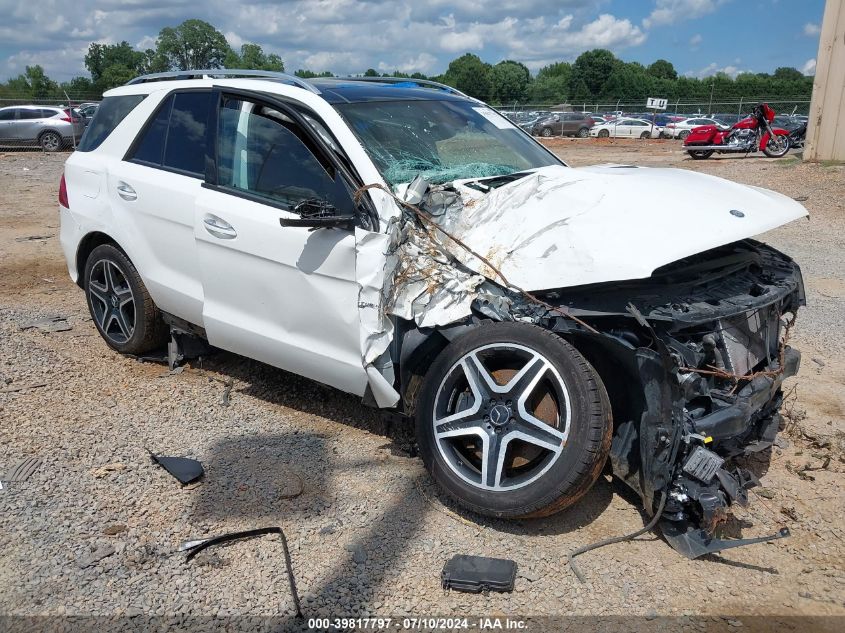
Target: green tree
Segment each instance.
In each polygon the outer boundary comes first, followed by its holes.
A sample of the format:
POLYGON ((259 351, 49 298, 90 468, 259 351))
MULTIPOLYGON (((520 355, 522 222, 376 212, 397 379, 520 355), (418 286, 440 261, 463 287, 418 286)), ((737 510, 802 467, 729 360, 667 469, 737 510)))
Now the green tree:
POLYGON ((542 104, 562 103, 568 101, 572 68, 571 64, 564 62, 557 62, 541 68, 536 77, 529 85, 528 98, 531 103, 542 104))
POLYGON ((77 76, 68 81, 61 84, 62 90, 68 94, 73 99, 97 98, 99 94, 92 80, 87 77, 77 76))
POLYGON ((299 77, 304 79, 324 77, 334 77, 333 73, 329 71, 323 71, 319 73, 306 69, 298 69, 294 74, 299 77))
POLYGON ((160 31, 156 44, 156 51, 167 59, 170 67, 179 70, 186 70, 212 68, 220 68, 230 50, 224 35, 207 22, 197 19, 189 19, 175 27, 165 27, 160 31))
POLYGON ((510 60, 505 60, 492 67, 490 78, 492 90, 492 95, 498 103, 523 102, 527 95, 527 90, 531 77, 530 72, 524 64, 510 60))
POLYGON ((84 60, 85 65, 91 74, 92 81, 95 88, 99 92, 121 85, 130 79, 146 71, 146 54, 135 50, 126 40, 116 44, 91 43, 84 60))
POLYGON ((491 95, 491 66, 483 61, 476 55, 468 53, 451 61, 442 79, 444 83, 448 84, 469 95, 481 99, 489 99, 491 95))
POLYGON ((224 68, 232 68, 284 72, 284 64, 281 58, 275 54, 265 54, 261 46, 257 44, 246 43, 241 46, 241 50, 240 54, 230 49, 224 60, 224 68))
POLYGON ((573 95, 585 96, 589 98, 602 94, 604 85, 612 72, 620 62, 608 49, 595 49, 581 54, 575 61, 572 67, 571 86, 573 95), (583 95, 585 86, 587 94, 583 95))
POLYGON ((380 75, 376 70, 372 68, 368 68, 363 74, 364 77, 379 77, 380 75))
POLYGON ((778 67, 773 74, 774 80, 787 81, 800 81, 804 79, 804 75, 799 71, 792 67, 778 67))
POLYGON ((673 64, 666 60, 662 59, 659 59, 648 66, 647 71, 649 75, 661 79, 676 80, 678 76, 673 64))

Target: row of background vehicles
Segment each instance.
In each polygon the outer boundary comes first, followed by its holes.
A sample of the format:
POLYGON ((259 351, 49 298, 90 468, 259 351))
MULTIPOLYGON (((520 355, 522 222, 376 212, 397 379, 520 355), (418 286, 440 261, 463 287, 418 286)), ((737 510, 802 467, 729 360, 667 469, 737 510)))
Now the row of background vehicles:
MULTIPOLYGON (((504 112, 514 123, 535 136, 549 137, 556 136, 571 136, 585 138, 590 136, 593 127, 607 130, 607 134, 591 134, 595 136, 631 137, 631 129, 617 129, 621 127, 630 128, 633 121, 649 128, 659 129, 659 133, 652 138, 671 138, 685 140, 693 128, 708 125, 729 128, 740 121, 751 116, 726 113, 715 113, 711 115, 670 113, 624 113, 620 111, 607 113, 601 115, 588 112, 560 112, 537 110, 504 112)), ((787 115, 775 115, 773 124, 790 132, 806 125, 807 115, 793 114, 787 115)), ((641 130, 637 137, 650 138, 641 130)))
POLYGON ((14 105, 0 108, 0 147, 39 147, 45 151, 52 152, 74 146, 78 142, 100 104, 94 102, 87 102, 75 107, 39 105, 14 105))
POLYGON ((587 112, 560 112, 542 111, 505 113, 520 127, 535 136, 548 137, 558 136, 611 138, 680 139, 693 159, 704 159, 715 153, 748 153, 759 150, 771 157, 782 157, 791 148, 803 148, 808 118, 803 115, 777 115, 768 104, 758 104, 748 116, 718 112, 710 116, 651 113, 641 114, 626 114, 621 111, 599 115, 587 112))

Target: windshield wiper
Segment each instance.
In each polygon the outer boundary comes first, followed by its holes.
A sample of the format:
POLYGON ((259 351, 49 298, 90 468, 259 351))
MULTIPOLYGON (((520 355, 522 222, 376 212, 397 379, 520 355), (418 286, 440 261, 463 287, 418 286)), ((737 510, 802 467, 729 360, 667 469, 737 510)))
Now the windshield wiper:
POLYGON ((531 175, 534 172, 515 172, 510 174, 480 179, 462 183, 465 186, 485 193, 502 186, 531 175))

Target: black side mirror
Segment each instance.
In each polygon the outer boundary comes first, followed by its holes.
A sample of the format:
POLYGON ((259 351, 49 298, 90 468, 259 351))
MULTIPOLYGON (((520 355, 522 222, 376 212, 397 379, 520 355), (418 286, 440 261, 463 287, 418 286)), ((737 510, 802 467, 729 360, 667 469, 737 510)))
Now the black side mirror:
POLYGON ((280 218, 280 226, 319 228, 329 228, 333 227, 354 228, 355 217, 351 215, 338 215, 336 207, 323 200, 309 199, 297 204, 294 208, 294 212, 299 214, 301 218, 280 218))

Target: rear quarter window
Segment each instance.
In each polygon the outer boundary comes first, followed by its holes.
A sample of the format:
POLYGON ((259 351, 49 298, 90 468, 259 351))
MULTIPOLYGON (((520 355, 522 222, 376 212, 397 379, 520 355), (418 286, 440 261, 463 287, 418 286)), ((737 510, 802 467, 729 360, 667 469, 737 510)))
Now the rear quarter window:
POLYGON ((121 96, 105 97, 96 112, 93 119, 86 129, 76 151, 89 152, 100 146, 121 121, 139 104, 143 101, 146 95, 125 95, 121 96))

